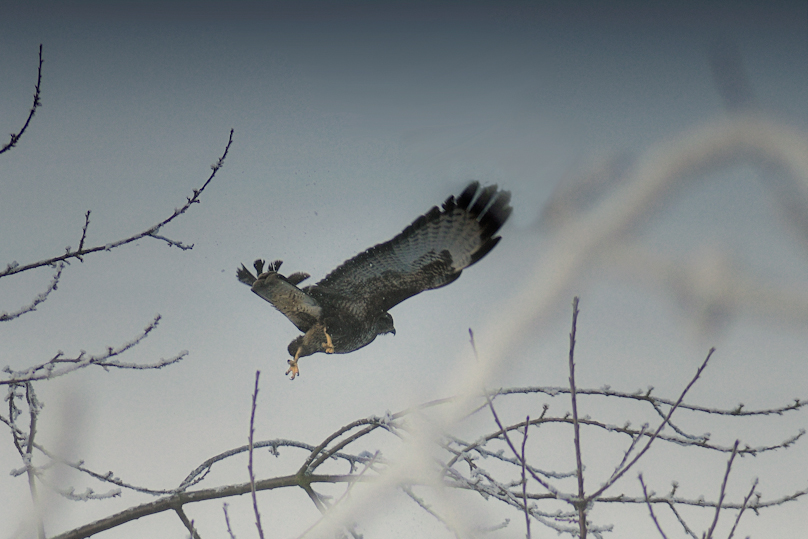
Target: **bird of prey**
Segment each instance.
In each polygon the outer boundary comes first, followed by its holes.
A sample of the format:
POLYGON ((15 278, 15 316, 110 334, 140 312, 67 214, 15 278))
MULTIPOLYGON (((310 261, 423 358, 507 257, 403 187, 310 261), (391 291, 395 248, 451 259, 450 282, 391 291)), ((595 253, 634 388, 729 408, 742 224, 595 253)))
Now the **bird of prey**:
POLYGON ((510 192, 498 190, 497 185, 481 188, 478 182, 471 182, 458 197, 449 196, 440 208, 436 206, 418 218, 393 239, 370 248, 343 263, 316 284, 301 288, 297 286, 310 275, 300 272, 285 276, 279 273, 282 261, 270 262, 265 272, 263 259, 254 261, 255 276, 243 265, 237 271, 237 278, 288 318, 303 333, 289 344, 288 351, 291 356, 287 373, 293 379, 299 374, 298 359, 319 352, 344 354, 361 348, 372 342, 378 334, 395 333, 393 319, 388 311, 397 304, 423 291, 442 287, 456 280, 464 269, 477 262, 492 250, 500 239, 496 234, 511 214, 510 192))

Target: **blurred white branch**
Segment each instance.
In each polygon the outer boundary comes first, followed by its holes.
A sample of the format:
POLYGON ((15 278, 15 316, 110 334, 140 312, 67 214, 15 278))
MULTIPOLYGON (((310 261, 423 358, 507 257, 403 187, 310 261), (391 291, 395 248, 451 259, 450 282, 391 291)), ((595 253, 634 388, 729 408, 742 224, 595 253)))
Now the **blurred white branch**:
MULTIPOLYGON (((797 232, 803 248, 808 252, 808 135, 759 112, 740 112, 693 129, 649 149, 631 168, 622 154, 605 161, 579 179, 573 179, 560 186, 544 208, 542 223, 553 239, 550 255, 545 254, 536 272, 540 275, 550 273, 562 279, 550 290, 538 286, 531 290, 526 303, 547 297, 552 300, 569 295, 568 286, 592 268, 611 269, 628 280, 653 285, 668 291, 690 313, 695 313, 699 331, 706 332, 739 312, 750 312, 803 327, 808 317, 808 285, 795 283, 786 288, 764 280, 730 259, 728 254, 713 248, 700 248, 695 255, 684 261, 652 254, 638 244, 633 235, 661 207, 670 201, 672 193, 686 189, 718 169, 747 164, 759 170, 758 178, 779 203, 784 220, 797 232)), ((538 307, 530 320, 542 317, 543 307, 538 307)), ((538 305, 553 306, 552 301, 538 305)))

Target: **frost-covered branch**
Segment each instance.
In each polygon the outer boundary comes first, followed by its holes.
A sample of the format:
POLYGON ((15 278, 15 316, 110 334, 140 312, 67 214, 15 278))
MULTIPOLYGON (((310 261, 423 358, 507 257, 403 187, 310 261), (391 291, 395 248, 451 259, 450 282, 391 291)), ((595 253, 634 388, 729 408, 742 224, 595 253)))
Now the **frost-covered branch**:
MULTIPOLYGON (((179 493, 150 502, 138 505, 92 523, 52 537, 49 539, 83 539, 143 517, 160 513, 166 511, 174 511, 176 507, 208 500, 229 498, 250 493, 252 485, 248 482, 226 486, 179 493)), ((255 489, 259 491, 272 490, 280 488, 299 486, 299 478, 293 474, 274 478, 255 481, 255 489)), ((314 475, 307 478, 308 483, 349 483, 361 480, 351 475, 314 475)))
MULTIPOLYGON (((304 451, 305 457, 295 473, 235 484, 200 490, 189 490, 204 481, 215 464, 239 455, 243 457, 251 451, 249 444, 216 455, 198 466, 173 490, 145 489, 127 483, 111 474, 90 473, 84 463, 72 463, 72 467, 100 480, 124 488, 164 496, 153 502, 137 506, 92 524, 58 536, 62 539, 85 537, 138 518, 205 500, 231 497, 249 493, 288 487, 301 488, 322 502, 317 506, 327 512, 338 505, 326 506, 312 488, 315 484, 324 483, 352 485, 358 483, 373 483, 383 479, 391 464, 379 455, 364 451, 357 454, 346 452, 347 447, 363 439, 367 445, 367 435, 380 429, 395 435, 391 439, 400 440, 395 431, 409 428, 405 422, 410 415, 425 419, 424 411, 432 407, 450 403, 454 399, 442 399, 424 406, 357 420, 342 427, 316 445, 299 441, 279 439, 252 442, 254 453, 268 448, 270 455, 279 456, 281 447, 304 451), (348 474, 315 474, 316 469, 326 461, 335 459, 348 464, 348 474)), ((559 533, 574 535, 579 531, 577 511, 560 511, 549 506, 544 510, 538 504, 569 503, 573 498, 552 482, 576 476, 576 472, 543 472, 528 463, 530 452, 517 449, 518 457, 505 455, 503 451, 485 448, 487 444, 505 440, 505 434, 516 430, 526 434, 526 428, 554 423, 572 425, 570 416, 551 417, 546 406, 540 417, 523 420, 517 423, 496 425, 497 430, 482 436, 474 442, 465 442, 449 433, 444 440, 436 440, 449 459, 444 464, 438 463, 444 487, 475 492, 484 498, 496 500, 526 515, 532 520, 559 533), (512 467, 511 477, 484 468, 480 459, 491 459, 512 467), (522 466, 526 478, 541 474, 542 480, 550 488, 542 492, 533 492, 522 478, 522 466)), ((685 506, 729 510, 751 509, 755 511, 801 499, 808 493, 806 489, 768 500, 749 498, 741 502, 716 501, 678 497, 673 489, 669 494, 660 496, 650 493, 643 495, 590 496, 588 503, 650 504, 671 507, 685 506)), ((656 431, 627 427, 614 428, 587 418, 578 418, 581 430, 595 428, 648 440, 656 431)), ((427 498, 435 485, 410 479, 398 485, 410 496, 413 487, 426 488, 425 494, 412 499, 431 514, 438 515, 427 498)), ((676 436, 667 438, 659 433, 655 440, 689 447, 706 448, 704 442, 676 436)), ((587 531, 596 537, 603 537, 612 527, 587 522, 587 531)), ((785 448, 800 438, 801 433, 776 447, 785 448)), ((500 398, 519 393, 501 389, 500 398)), ((743 450, 739 444, 735 454, 741 454, 743 450)), ((627 469, 627 464, 616 469, 627 469)), ((715 446, 714 450, 727 449, 715 446)))
POLYGON ((4 380, 0 380, 0 385, 14 385, 39 380, 51 379, 90 366, 97 366, 106 369, 112 368, 142 370, 159 369, 178 362, 188 355, 188 351, 183 351, 172 357, 151 363, 132 363, 120 361, 117 357, 132 349, 145 339, 158 325, 161 318, 158 314, 144 329, 138 336, 126 343, 117 347, 109 347, 103 352, 99 354, 90 354, 82 350, 77 357, 65 357, 64 352, 60 351, 49 361, 20 371, 16 371, 7 366, 1 370, 10 376, 4 380))
MULTIPOLYGON (((795 398, 792 403, 779 407, 749 410, 743 408, 746 406, 742 403, 731 409, 725 409, 711 408, 682 402, 678 407, 683 410, 689 410, 713 415, 747 417, 752 416, 763 416, 776 415, 780 416, 788 412, 796 411, 808 406, 808 399, 795 398)), ((577 389, 577 394, 619 398, 646 402, 654 406, 664 405, 673 406, 676 402, 662 397, 652 396, 653 387, 643 390, 637 390, 631 393, 614 390, 608 385, 598 389, 577 389)), ((541 393, 551 397, 568 394, 570 392, 569 388, 554 386, 534 386, 528 387, 503 388, 491 392, 492 397, 498 395, 531 394, 541 393)))
POLYGON ((56 265, 57 270, 52 279, 51 282, 45 291, 35 297, 33 301, 29 304, 20 308, 16 312, 8 313, 4 312, 0 313, 0 322, 6 322, 20 317, 25 314, 36 310, 37 306, 47 300, 51 292, 57 289, 58 283, 61 277, 62 272, 65 266, 65 262, 61 262, 56 265))

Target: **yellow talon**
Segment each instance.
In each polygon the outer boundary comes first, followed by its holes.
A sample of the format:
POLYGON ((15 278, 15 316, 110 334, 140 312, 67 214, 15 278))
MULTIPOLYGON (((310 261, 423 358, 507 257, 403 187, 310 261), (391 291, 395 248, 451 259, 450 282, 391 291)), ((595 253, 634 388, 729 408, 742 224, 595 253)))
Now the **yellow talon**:
POLYGON ((325 351, 325 352, 330 354, 334 353, 334 348, 331 336, 328 332, 324 330, 324 333, 326 337, 327 342, 322 345, 325 351))
POLYGON ((299 347, 293 359, 288 360, 289 368, 285 374, 287 375, 291 374, 290 380, 294 380, 299 374, 299 370, 298 363, 300 352, 301 354, 302 347, 299 347))

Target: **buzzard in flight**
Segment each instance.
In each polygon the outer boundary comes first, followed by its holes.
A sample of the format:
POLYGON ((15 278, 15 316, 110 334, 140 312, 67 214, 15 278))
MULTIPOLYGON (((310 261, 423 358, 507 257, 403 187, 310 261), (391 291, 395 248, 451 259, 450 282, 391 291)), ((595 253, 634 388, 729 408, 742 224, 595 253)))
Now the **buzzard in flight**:
POLYGON ((254 261, 255 276, 243 265, 237 271, 238 280, 251 287, 253 292, 270 303, 304 333, 289 344, 288 351, 291 356, 288 372, 293 380, 299 373, 298 359, 318 352, 335 353, 348 353, 370 344, 377 335, 396 332, 389 309, 420 292, 445 286, 458 278, 463 270, 484 257, 501 240, 496 234, 512 212, 509 191, 498 191, 496 184, 482 189, 478 182, 472 182, 458 197, 450 196, 440 208, 435 207, 417 219, 393 239, 370 248, 340 265, 317 284, 301 288, 296 286, 310 276, 300 272, 285 276, 278 272, 283 261, 271 262, 264 272, 264 260, 254 261))

